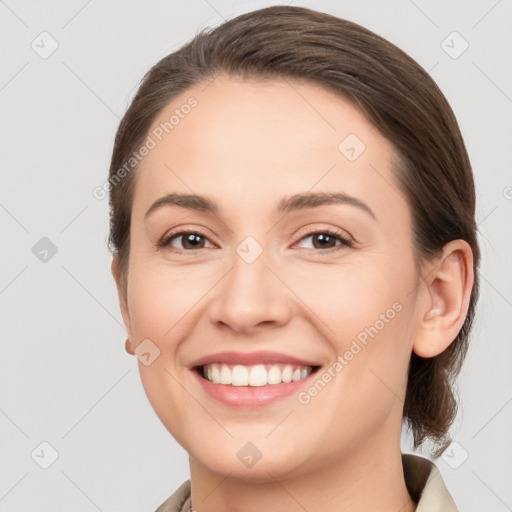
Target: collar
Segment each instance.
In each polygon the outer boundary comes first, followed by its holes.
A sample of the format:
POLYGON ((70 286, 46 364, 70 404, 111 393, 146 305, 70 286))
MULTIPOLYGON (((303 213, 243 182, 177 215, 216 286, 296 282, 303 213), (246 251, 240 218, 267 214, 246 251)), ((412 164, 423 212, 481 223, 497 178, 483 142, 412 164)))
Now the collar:
POLYGON ((440 472, 436 465, 428 459, 412 454, 402 453, 402 463, 404 471, 404 477, 408 490, 412 497, 417 503, 416 512, 458 512, 456 505, 443 480, 440 472))

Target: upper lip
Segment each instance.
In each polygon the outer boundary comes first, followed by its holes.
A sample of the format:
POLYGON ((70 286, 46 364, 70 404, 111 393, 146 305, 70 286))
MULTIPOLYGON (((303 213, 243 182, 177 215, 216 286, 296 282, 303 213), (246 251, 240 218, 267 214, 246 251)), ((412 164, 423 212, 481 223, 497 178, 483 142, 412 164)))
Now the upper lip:
POLYGON ((285 354, 269 351, 261 351, 248 353, 231 351, 225 351, 204 356, 191 363, 191 368, 216 363, 248 365, 280 363, 304 366, 319 366, 319 364, 313 361, 304 360, 285 354))

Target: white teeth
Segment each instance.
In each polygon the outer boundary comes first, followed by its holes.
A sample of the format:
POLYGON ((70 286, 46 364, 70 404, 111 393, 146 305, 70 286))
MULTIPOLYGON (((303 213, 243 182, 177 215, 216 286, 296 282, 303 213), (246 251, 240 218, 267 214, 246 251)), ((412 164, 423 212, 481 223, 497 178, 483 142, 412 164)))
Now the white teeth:
POLYGON ((268 370, 267 375, 267 380, 268 384, 277 384, 281 383, 281 371, 279 367, 275 365, 274 365, 268 370))
POLYGON ((212 368, 211 377, 212 382, 216 383, 220 383, 220 374, 219 370, 217 366, 213 366, 212 368))
POLYGON ((203 376, 215 384, 220 384, 236 386, 247 386, 256 387, 284 383, 288 383, 306 378, 312 372, 312 367, 285 365, 280 364, 268 365, 261 364, 249 366, 237 365, 232 366, 225 364, 211 364, 203 367, 203 376))
POLYGON ((224 364, 223 364, 221 368, 220 375, 220 383, 223 384, 228 385, 232 383, 232 379, 231 372, 228 366, 224 364))
POLYGON ((284 383, 288 383, 292 381, 292 374, 293 372, 292 367, 287 365, 282 372, 282 380, 284 383))
POLYGON ((263 365, 256 365, 251 368, 249 375, 249 386, 262 386, 267 385, 267 371, 263 365))
POLYGON ((237 365, 233 367, 231 379, 233 386, 247 386, 249 383, 249 376, 248 369, 241 365, 237 365))

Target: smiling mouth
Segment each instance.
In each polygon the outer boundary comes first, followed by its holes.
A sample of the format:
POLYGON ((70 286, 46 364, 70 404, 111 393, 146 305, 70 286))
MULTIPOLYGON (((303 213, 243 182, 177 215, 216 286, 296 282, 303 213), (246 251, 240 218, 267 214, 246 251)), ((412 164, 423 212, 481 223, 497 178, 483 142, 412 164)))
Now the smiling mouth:
POLYGON ((292 364, 277 364, 235 365, 220 363, 215 363, 195 367, 194 370, 203 378, 215 384, 219 384, 237 387, 259 387, 263 386, 294 382, 307 378, 310 374, 315 372, 321 367, 317 366, 308 366, 292 364))

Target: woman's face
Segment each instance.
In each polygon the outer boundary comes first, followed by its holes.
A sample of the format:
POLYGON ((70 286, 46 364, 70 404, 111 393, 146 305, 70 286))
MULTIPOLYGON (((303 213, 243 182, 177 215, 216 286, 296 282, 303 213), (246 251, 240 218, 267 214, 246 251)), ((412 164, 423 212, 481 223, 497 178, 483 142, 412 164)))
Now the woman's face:
POLYGON ((410 210, 397 187, 392 166, 393 150, 389 142, 349 103, 320 87, 296 81, 239 80, 222 75, 185 92, 160 113, 149 134, 148 153, 139 165, 133 202, 127 300, 122 313, 138 355, 141 378, 149 400, 164 425, 191 456, 191 464, 209 471, 254 480, 290 476, 383 449, 397 451, 409 361, 417 327, 418 277, 414 264, 410 210), (170 194, 202 196, 216 209, 173 204, 170 194), (234 379, 237 385, 208 382, 201 374, 202 359, 211 356, 209 363, 218 363, 219 374, 210 366, 210 378, 234 379), (324 200, 335 193, 338 200, 324 200))

